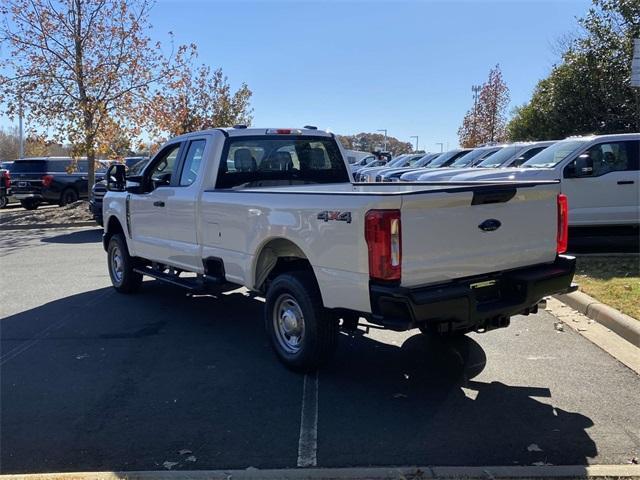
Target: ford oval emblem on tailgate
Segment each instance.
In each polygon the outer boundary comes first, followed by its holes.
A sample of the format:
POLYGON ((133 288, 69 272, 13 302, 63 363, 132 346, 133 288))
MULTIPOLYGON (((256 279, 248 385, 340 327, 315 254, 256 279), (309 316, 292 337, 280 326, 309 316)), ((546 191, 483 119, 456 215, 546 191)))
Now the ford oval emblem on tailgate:
POLYGON ((495 219, 487 219, 479 225, 477 227, 486 232, 494 231, 501 227, 501 223, 499 220, 495 219))

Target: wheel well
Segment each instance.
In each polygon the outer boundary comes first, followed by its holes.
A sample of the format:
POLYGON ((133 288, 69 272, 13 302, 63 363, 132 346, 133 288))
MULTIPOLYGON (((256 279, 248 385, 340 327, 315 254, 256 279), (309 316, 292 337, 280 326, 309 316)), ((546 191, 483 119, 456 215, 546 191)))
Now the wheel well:
POLYGON ((310 271, 313 275, 313 269, 308 259, 302 250, 292 242, 286 239, 280 238, 271 240, 262 247, 255 264, 254 286, 257 291, 264 292, 268 289, 269 283, 279 275, 286 272, 303 270, 310 271))
POLYGON ((124 231, 118 219, 113 215, 106 224, 105 232, 103 236, 103 246, 106 252, 110 240, 113 235, 120 233, 124 234, 124 231))
POLYGON ((79 198, 79 191, 73 186, 68 186, 64 188, 63 189, 61 192, 61 199, 65 192, 66 192, 70 190, 74 191, 79 198))

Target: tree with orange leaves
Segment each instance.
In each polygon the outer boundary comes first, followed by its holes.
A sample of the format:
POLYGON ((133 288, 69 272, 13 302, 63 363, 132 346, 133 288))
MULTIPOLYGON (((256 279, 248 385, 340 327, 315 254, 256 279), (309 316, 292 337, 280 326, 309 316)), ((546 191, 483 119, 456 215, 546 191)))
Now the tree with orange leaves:
POLYGON ((250 106, 251 91, 244 82, 234 93, 221 69, 212 70, 209 66, 196 64, 198 54, 196 44, 179 47, 173 61, 164 65, 164 72, 157 86, 149 97, 143 108, 143 116, 147 122, 147 126, 155 142, 171 137, 194 131, 210 128, 231 126, 237 124, 250 124, 252 120, 252 110, 250 106))
POLYGON ((0 31, 3 43, 8 47, 8 53, 0 62, 0 99, 6 106, 7 113, 12 116, 24 109, 28 118, 54 134, 58 140, 80 146, 78 154, 89 158, 88 184, 93 184, 96 153, 99 149, 101 132, 113 122, 135 134, 139 131, 139 109, 150 86, 164 75, 162 67, 164 61, 158 44, 153 44, 147 34, 149 29, 148 14, 151 4, 150 0, 3 0, 0 10, 4 18, 0 31))

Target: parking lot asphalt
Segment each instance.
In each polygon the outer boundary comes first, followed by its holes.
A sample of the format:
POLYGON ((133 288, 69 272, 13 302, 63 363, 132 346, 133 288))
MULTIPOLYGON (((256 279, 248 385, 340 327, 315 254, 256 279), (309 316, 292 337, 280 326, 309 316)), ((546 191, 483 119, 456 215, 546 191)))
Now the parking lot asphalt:
POLYGON ((367 335, 342 335, 336 358, 315 377, 302 377, 283 368, 272 353, 262 326, 262 303, 243 291, 193 297, 174 287, 147 280, 139 294, 124 297, 111 290, 98 229, 4 231, 1 240, 0 469, 2 473, 71 471, 248 468, 284 468, 298 465, 302 437, 313 437, 313 457, 317 466, 623 464, 640 453, 640 377, 570 329, 558 333, 548 312, 514 318, 509 329, 470 335, 458 341, 432 343, 415 331, 401 333, 373 330, 367 335), (300 424, 312 396, 313 425, 300 424))

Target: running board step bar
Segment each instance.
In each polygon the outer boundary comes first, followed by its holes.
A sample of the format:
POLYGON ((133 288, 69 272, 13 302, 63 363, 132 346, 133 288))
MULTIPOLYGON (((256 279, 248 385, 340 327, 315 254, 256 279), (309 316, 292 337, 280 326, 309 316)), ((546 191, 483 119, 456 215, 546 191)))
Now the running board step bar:
POLYGON ((220 279, 215 277, 199 275, 197 277, 181 278, 174 274, 159 271, 150 267, 143 267, 139 268, 134 268, 134 272, 145 275, 164 282, 170 284, 184 288, 192 292, 205 292, 207 287, 225 285, 226 281, 220 279))

